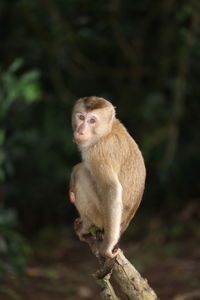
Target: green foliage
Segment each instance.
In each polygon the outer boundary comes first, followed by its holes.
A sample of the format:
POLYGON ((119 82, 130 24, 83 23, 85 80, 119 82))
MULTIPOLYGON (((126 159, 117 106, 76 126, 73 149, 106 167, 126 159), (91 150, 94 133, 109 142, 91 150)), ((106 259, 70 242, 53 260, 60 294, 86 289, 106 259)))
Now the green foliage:
POLYGON ((30 248, 20 234, 16 230, 17 223, 17 219, 15 211, 10 209, 6 209, 2 206, 0 206, 0 273, 4 271, 11 272, 21 271, 25 264, 29 253, 30 253, 30 248))
POLYGON ((1 91, 0 98, 1 96, 0 109, 0 117, 4 117, 7 112, 12 104, 16 101, 21 99, 28 103, 34 102, 40 99, 40 93, 39 80, 38 82, 39 77, 39 73, 37 70, 33 70, 29 71, 17 76, 16 73, 22 68, 23 64, 23 59, 19 58, 13 62, 5 72, 0 72, 0 81, 1 91))
MULTIPOLYGON (((66 126, 66 112, 66 107, 62 107, 62 104, 50 101, 46 103, 41 101, 41 92, 39 76, 39 72, 35 70, 27 71, 22 70, 23 65, 23 60, 17 58, 6 71, 0 73, 1 94, 0 111, 1 111, 0 118, 3 127, 0 130, 0 181, 11 180, 11 185, 15 191, 15 206, 21 211, 21 215, 24 222, 29 221, 32 214, 33 222, 33 228, 36 218, 45 220, 45 212, 49 219, 49 212, 46 207, 54 207, 54 200, 51 195, 59 193, 55 190, 60 188, 58 183, 65 183, 67 178, 69 178, 71 166, 67 166, 66 162, 72 155, 74 151, 70 129, 66 126), (38 188, 38 183, 43 186, 40 191, 42 196, 46 188, 48 193, 40 199, 34 190, 38 188), (37 211, 39 208, 39 213, 33 216, 32 211, 37 211), (49 189, 49 181, 55 182, 49 189), (26 195, 30 204, 27 209, 26 195)), ((62 208, 65 202, 64 198, 60 196, 61 204, 57 210, 66 217, 66 213, 62 208)), ((12 189, 7 191, 6 196, 9 200, 12 196, 12 189)), ((54 214, 56 210, 52 209, 50 214, 54 214)))
MULTIPOLYGON (((12 141, 13 141, 15 133, 13 133, 6 137, 7 129, 8 131, 6 120, 9 116, 10 111, 15 104, 20 101, 24 101, 26 106, 40 99, 40 88, 38 78, 39 80, 39 72, 35 70, 25 72, 17 76, 17 72, 22 68, 23 64, 23 59, 18 58, 12 63, 6 71, 0 73, 0 119, 2 122, 2 128, 0 128, 0 181, 5 180, 5 175, 11 173, 13 169, 12 158, 6 150, 6 146, 12 141)), ((17 148, 17 146, 12 143, 13 148, 17 148)))
POLYGON ((117 108, 117 116, 122 120, 138 143, 144 155, 147 168, 147 181, 145 193, 144 205, 162 208, 169 205, 182 205, 191 198, 198 198, 200 188, 197 181, 200 163, 199 152, 200 147, 199 132, 200 123, 199 112, 200 87, 199 83, 200 69, 200 49, 199 26, 200 15, 195 3, 183 1, 175 2, 160 1, 156 6, 147 0, 111 2, 71 0, 65 1, 16 1, 10 5, 4 0, 1 7, 2 33, 0 52, 1 61, 0 82, 0 117, 2 125, 0 129, 0 180, 4 182, 7 188, 5 197, 20 213, 21 220, 28 231, 52 222, 70 222, 75 210, 66 204, 68 183, 72 165, 79 161, 79 156, 72 141, 70 115, 73 101, 80 96, 97 95, 109 98, 117 108))

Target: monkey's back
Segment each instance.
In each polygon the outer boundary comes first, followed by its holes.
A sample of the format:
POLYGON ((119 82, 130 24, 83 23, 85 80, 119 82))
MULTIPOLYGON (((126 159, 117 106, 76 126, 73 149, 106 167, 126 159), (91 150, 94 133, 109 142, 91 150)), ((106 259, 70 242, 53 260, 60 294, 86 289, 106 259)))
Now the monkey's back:
MULTIPOLYGON (((93 146, 91 146, 83 156, 85 163, 88 167, 90 169, 91 162, 93 162, 97 159, 100 165, 104 162, 112 167, 118 178, 122 186, 123 191, 122 193, 123 207, 121 227, 121 233, 125 231, 130 221, 133 217, 140 203, 143 194, 145 181, 146 173, 144 162, 142 155, 135 141, 129 134, 126 129, 121 122, 117 118, 113 122, 112 130, 108 135, 104 136, 97 141, 93 146)), ((95 167, 98 168, 98 164, 95 163, 95 167)), ((94 165, 90 171, 94 170, 94 165)))
POLYGON ((118 171, 118 177, 123 189, 123 202, 122 225, 122 233, 126 229, 130 221, 133 217, 141 201, 143 195, 146 175, 146 171, 143 158, 138 146, 134 140, 129 134, 124 126, 117 119, 114 125, 114 130, 116 138, 118 145, 115 150, 119 163, 120 168, 118 171))

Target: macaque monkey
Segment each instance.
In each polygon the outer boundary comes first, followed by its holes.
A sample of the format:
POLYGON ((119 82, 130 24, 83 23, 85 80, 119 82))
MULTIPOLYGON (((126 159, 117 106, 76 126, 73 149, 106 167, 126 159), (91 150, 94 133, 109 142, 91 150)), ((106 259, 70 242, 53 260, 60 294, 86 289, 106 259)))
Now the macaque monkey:
POLYGON ((72 114, 72 123, 74 139, 80 149, 82 157, 82 162, 75 166, 72 171, 70 187, 70 199, 75 205, 80 215, 81 228, 78 234, 80 239, 84 241, 84 236, 89 233, 92 225, 96 225, 99 229, 104 231, 104 236, 99 249, 101 255, 112 258, 118 254, 121 249, 115 247, 118 242, 121 235, 127 228, 139 205, 143 194, 146 174, 145 167, 142 155, 136 143, 119 120, 115 116, 115 110, 112 104, 108 101, 100 97, 92 96, 79 99, 74 106, 72 114))

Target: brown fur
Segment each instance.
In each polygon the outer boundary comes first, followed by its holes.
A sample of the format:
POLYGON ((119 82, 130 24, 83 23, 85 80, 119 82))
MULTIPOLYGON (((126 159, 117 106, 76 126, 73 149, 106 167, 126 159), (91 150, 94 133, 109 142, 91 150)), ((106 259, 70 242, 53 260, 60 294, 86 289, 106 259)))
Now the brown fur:
POLYGON ((100 98, 95 96, 92 96, 88 97, 82 98, 84 103, 85 108, 87 112, 90 111, 98 109, 104 108, 108 106, 107 101, 102 98, 100 98))
POLYGON ((89 165, 91 170, 98 180, 108 180, 106 171, 103 167, 102 173, 100 173, 99 165, 103 162, 107 164, 109 175, 110 173, 110 168, 113 169, 123 188, 123 203, 126 209, 123 209, 122 218, 122 225, 121 232, 125 231, 134 215, 140 203, 143 193, 146 173, 142 156, 138 146, 118 119, 116 119, 113 123, 112 131, 107 135, 102 138, 93 146, 89 148, 87 154, 84 156, 89 165))
MULTIPOLYGON (((108 120, 108 124, 99 124, 98 126, 103 128, 101 134, 98 139, 96 131, 92 128, 95 143, 91 140, 86 148, 80 146, 82 155, 83 161, 76 169, 75 190, 75 196, 77 200, 76 205, 82 219, 86 220, 87 225, 94 224, 103 229, 105 233, 103 251, 109 256, 113 256, 108 249, 113 248, 119 237, 127 228, 139 205, 143 194, 146 174, 143 158, 137 145, 120 121, 114 117, 105 119, 105 114, 113 114, 110 109, 111 103, 101 98, 95 97, 89 97, 78 101, 85 104, 88 108, 95 107, 100 118, 108 120)), ((86 225, 82 233, 87 229, 86 225)))

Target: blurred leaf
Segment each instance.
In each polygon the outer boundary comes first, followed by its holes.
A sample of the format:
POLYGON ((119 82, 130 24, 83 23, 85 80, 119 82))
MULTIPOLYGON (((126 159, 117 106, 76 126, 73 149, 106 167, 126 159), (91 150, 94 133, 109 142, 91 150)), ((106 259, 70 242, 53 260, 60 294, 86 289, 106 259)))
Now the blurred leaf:
POLYGON ((24 86, 27 83, 29 83, 36 80, 40 77, 40 74, 38 70, 32 70, 30 71, 29 71, 24 74, 20 77, 20 81, 23 82, 24 86))
POLYGON ((8 70, 8 73, 14 73, 18 70, 19 70, 20 67, 24 64, 24 60, 21 58, 16 58, 12 64, 10 66, 8 70))
POLYGON ((35 101, 40 99, 40 88, 38 80, 40 75, 39 71, 37 70, 31 70, 26 72, 21 75, 16 76, 16 72, 22 65, 24 60, 17 58, 6 71, 2 72, 0 79, 2 80, 3 84, 3 88, 4 98, 2 103, 0 103, 0 109, 4 111, 4 114, 14 102, 20 99, 24 100, 28 103, 31 103, 35 101))
POLYGON ((5 225, 11 227, 12 227, 17 224, 16 223, 17 218, 16 217, 16 212, 15 214, 14 210, 9 209, 5 210, 1 205, 0 207, 0 225, 5 225))
POLYGON ((39 100, 40 96, 40 89, 38 85, 39 84, 34 83, 31 83, 27 84, 24 88, 23 93, 25 98, 27 102, 27 103, 31 103, 37 100, 39 100))

